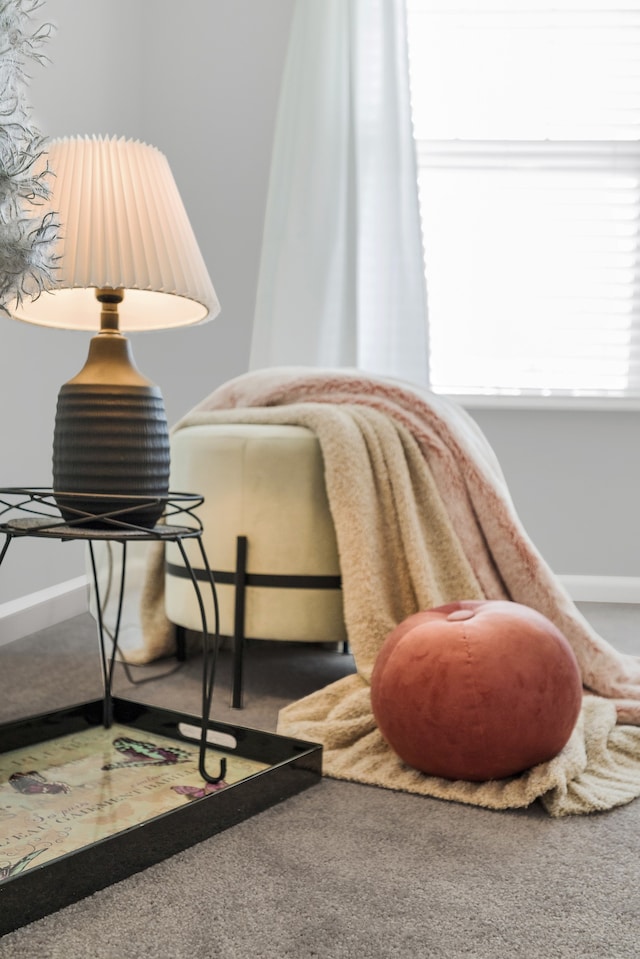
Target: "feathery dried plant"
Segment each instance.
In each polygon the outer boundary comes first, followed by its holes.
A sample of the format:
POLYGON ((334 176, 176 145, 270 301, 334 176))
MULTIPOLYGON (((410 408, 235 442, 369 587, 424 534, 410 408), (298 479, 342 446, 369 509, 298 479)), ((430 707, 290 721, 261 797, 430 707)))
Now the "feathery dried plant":
POLYGON ((46 163, 45 139, 33 123, 27 97, 28 75, 25 68, 28 61, 44 65, 48 58, 39 51, 52 33, 52 24, 33 25, 33 15, 43 4, 43 0, 0 0, 0 313, 8 314, 8 305, 25 297, 34 298, 55 285, 55 257, 53 249, 60 228, 52 211, 43 214, 38 209, 50 196, 49 178, 52 174, 46 163))

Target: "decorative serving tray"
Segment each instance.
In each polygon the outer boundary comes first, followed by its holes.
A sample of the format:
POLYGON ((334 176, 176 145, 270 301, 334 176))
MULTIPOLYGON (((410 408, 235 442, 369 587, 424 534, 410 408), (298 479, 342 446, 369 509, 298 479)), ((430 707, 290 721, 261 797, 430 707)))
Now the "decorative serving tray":
POLYGON ((199 718, 116 698, 113 702, 113 725, 104 728, 102 700, 0 726, 0 936, 42 917, 199 842, 320 781, 322 746, 264 732, 209 720, 207 726, 206 767, 224 771, 219 783, 205 783, 198 771, 203 728, 199 718))

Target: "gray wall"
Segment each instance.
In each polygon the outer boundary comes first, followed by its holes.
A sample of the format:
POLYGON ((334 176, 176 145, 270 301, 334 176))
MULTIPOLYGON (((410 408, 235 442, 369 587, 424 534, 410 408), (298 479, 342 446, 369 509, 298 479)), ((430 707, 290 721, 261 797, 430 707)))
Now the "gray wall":
MULTIPOLYGON (((168 0, 46 0, 42 15, 56 24, 58 32, 45 48, 52 62, 43 69, 33 67, 29 94, 35 117, 45 135, 114 134, 138 138, 155 145, 167 155, 223 308, 219 317, 211 323, 189 329, 133 336, 137 365, 162 388, 170 424, 223 381, 246 370, 275 113, 293 0, 183 0, 178 5, 168 0)), ((51 445, 58 388, 82 367, 89 343, 87 334, 47 330, 0 318, 0 363, 2 462, 0 485, 47 486, 51 481, 51 445)), ((7 555, 0 578, 0 603, 84 574, 84 553, 80 544, 16 540, 7 555)))
MULTIPOLYGON (((203 327, 135 336, 134 349, 139 367, 162 387, 170 423, 223 381, 246 370, 274 119, 293 0, 155 0, 46 0, 44 14, 59 28, 46 49, 53 63, 43 69, 34 68, 29 97, 43 132, 50 136, 87 133, 116 134, 139 138, 159 147, 169 159, 222 305, 221 316, 203 327)), ((640 487, 639 414, 635 412, 472 410, 498 454, 524 524, 550 565, 559 573, 622 576, 638 576, 639 513, 635 493, 640 487)), ((86 334, 48 331, 0 318, 2 485, 49 485, 54 406, 60 384, 76 373, 84 361, 88 340, 86 334)), ((20 597, 84 573, 82 547, 30 541, 14 543, 0 575, 0 602, 20 597)))
POLYGON ((640 487, 640 411, 636 410, 470 410, 489 440, 499 459, 519 515, 535 544, 554 571, 560 574, 621 577, 640 577, 640 505, 637 500, 640 487))

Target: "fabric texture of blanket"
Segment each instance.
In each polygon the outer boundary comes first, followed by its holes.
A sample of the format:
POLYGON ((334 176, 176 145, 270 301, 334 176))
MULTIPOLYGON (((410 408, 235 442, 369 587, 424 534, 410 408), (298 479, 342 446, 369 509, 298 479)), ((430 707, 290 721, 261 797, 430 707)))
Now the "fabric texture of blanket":
MULTIPOLYGON (((323 454, 327 492, 336 531, 342 575, 345 622, 357 672, 281 710, 278 732, 323 744, 323 771, 329 776, 499 809, 525 807, 538 798, 553 816, 609 809, 640 796, 640 658, 622 654, 591 628, 534 546, 518 519, 497 459, 475 422, 455 403, 407 383, 350 371, 282 368, 247 373, 221 386, 190 411, 173 429, 204 423, 281 423, 307 426, 317 434, 323 454), (566 747, 555 759, 508 780, 482 783, 451 782, 423 775, 402 764, 380 735, 371 711, 369 683, 377 653, 391 629, 412 613, 457 599, 508 599, 538 609, 564 633, 578 660, 585 693, 581 716, 566 747)), ((164 575, 160 549, 148 567, 142 598, 142 616, 145 647, 138 661, 147 661, 172 650, 172 630, 161 607, 164 575)))

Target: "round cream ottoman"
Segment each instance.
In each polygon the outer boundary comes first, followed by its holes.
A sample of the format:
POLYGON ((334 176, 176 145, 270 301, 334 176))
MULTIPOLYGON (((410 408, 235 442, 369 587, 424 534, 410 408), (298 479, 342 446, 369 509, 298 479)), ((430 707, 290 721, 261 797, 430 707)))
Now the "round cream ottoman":
MULTIPOLYGON (((342 643, 346 641, 337 543, 325 487, 322 455, 316 435, 310 430, 301 426, 246 424, 208 424, 182 428, 171 436, 171 490, 204 495, 204 503, 197 511, 204 528, 202 540, 210 566, 215 575, 220 614, 220 635, 237 636, 237 591, 235 582, 239 537, 246 538, 246 586, 241 630, 243 638, 270 640, 342 643)), ((177 545, 168 542, 166 553, 165 606, 168 619, 181 627, 201 631, 201 619, 192 584, 184 575, 184 566, 177 545)), ((213 630, 213 605, 208 588, 202 583, 209 630, 213 630)), ((189 558, 195 569, 203 567, 195 542, 186 542, 189 558)))

